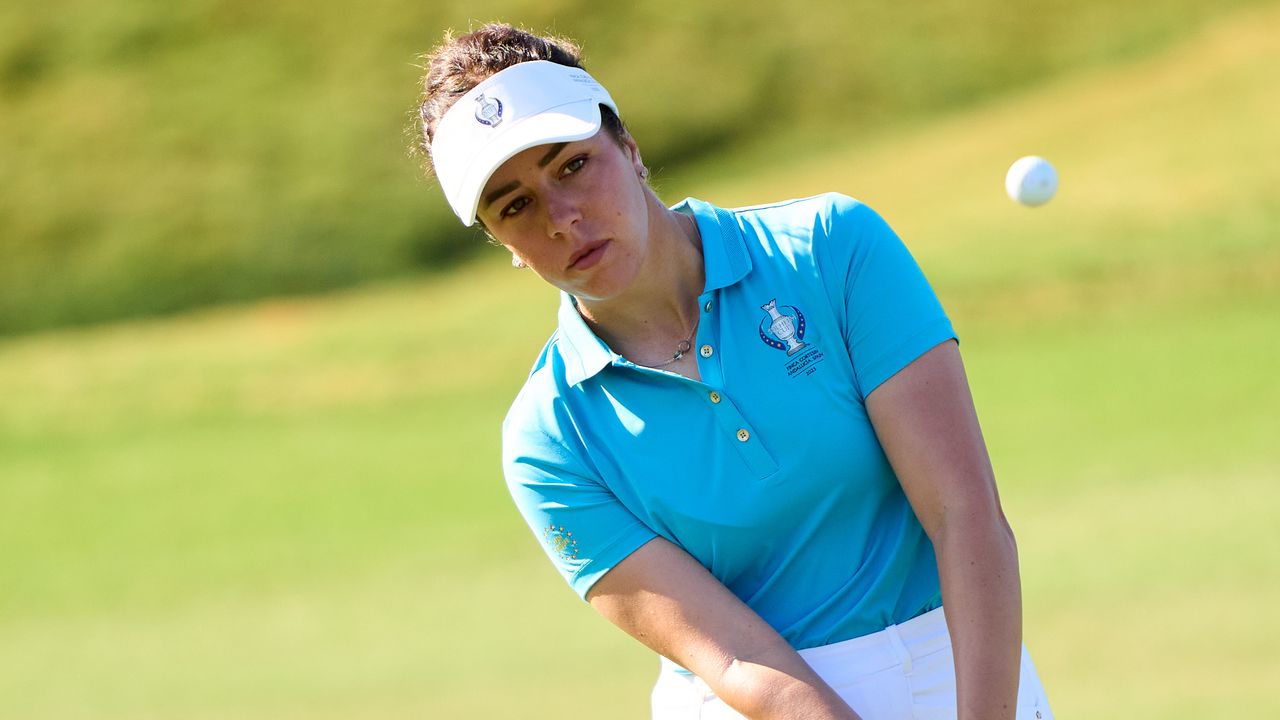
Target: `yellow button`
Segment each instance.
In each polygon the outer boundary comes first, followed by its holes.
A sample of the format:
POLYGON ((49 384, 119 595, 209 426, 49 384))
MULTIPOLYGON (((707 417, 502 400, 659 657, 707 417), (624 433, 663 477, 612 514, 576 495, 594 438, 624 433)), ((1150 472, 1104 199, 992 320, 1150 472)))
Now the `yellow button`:
POLYGON ((700 347, 700 355, 705 358, 710 358, 713 354, 714 351, 711 345, 707 344, 700 347))
POLYGON ((741 442, 747 442, 750 437, 750 433, 745 429, 739 429, 737 432, 737 439, 741 442))
POLYGON ((709 397, 712 403, 718 404, 721 400, 721 395, 716 391, 712 391, 709 393, 709 397))
POLYGON ((712 301, 708 300, 705 304, 704 307, 704 311, 709 313, 712 309, 713 305, 712 301))

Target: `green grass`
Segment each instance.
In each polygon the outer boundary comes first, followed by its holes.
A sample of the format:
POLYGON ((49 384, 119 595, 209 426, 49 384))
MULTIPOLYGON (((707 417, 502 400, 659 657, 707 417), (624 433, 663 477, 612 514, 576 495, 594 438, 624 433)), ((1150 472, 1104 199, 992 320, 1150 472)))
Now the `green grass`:
POLYGON ((1165 47, 1228 11, 1275 0, 1165 0, 1156 14, 1141 0, 1079 0, 1022 6, 1002 0, 926 3, 820 0, 797 5, 692 3, 672 0, 609 6, 583 0, 385 1, 358 6, 322 0, 180 2, 62 0, 55 12, 36 12, 20 1, 0 8, 0 334, 166 313, 205 305, 333 289, 450 264, 473 251, 475 234, 459 227, 436 189, 405 155, 420 73, 416 61, 450 26, 463 32, 479 22, 500 18, 582 40, 591 69, 612 89, 649 160, 659 168, 681 168, 746 141, 804 127, 827 135, 882 132, 929 119, 1082 67, 1102 67, 1165 47))
MULTIPOLYGON (((554 319, 555 296, 494 251, 457 272, 315 299, 231 307, 162 320, 33 335, 0 343, 0 626, 0 716, 28 719, 506 717, 647 717, 647 693, 658 666, 649 652, 593 614, 555 575, 505 494, 498 463, 498 423, 554 319)), ((868 200, 906 236, 952 314, 1021 556, 1028 641, 1058 716, 1101 718, 1273 717, 1280 713, 1273 680, 1280 675, 1276 519, 1280 514, 1280 384, 1272 377, 1280 348, 1280 204, 1276 203, 1279 100, 1267 70, 1280 60, 1280 11, 1242 14, 1160 57, 1081 75, 928 124, 817 153, 787 152, 784 140, 745 177, 729 159, 665 179, 674 197, 687 187, 718 203, 745 203, 836 188, 868 200), (1064 180, 1059 198, 1033 212, 1002 198, 1002 171, 1013 158, 1034 151, 1055 160, 1064 180)))

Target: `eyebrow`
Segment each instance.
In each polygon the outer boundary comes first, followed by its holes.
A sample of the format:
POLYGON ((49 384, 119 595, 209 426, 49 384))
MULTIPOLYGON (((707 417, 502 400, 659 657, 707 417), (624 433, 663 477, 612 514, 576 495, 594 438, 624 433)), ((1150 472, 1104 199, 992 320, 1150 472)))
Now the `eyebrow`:
MULTIPOLYGON (((504 185, 485 195, 483 200, 482 207, 486 208, 496 200, 502 196, 515 189, 521 184, 517 181, 513 181, 504 185)), ((567 145, 567 141, 553 144, 548 151, 541 159, 538 164, 539 168, 547 166, 567 145)))
POLYGON ((544 167, 548 164, 568 145, 567 141, 553 144, 547 153, 538 163, 539 167, 544 167))
POLYGON ((519 182, 513 181, 496 189, 488 194, 484 197, 482 207, 487 209, 498 198, 519 187, 519 182))

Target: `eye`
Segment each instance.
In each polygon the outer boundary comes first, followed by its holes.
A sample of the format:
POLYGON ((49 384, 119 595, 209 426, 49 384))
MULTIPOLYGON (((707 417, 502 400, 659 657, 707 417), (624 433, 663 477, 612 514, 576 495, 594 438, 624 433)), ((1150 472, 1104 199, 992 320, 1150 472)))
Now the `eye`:
POLYGON ((506 218, 512 217, 527 205, 529 201, 527 197, 517 197, 510 203, 503 208, 500 214, 501 217, 506 218))
POLYGON ((576 173, 587 163, 587 156, 583 155, 573 158, 565 164, 561 172, 562 177, 576 173))

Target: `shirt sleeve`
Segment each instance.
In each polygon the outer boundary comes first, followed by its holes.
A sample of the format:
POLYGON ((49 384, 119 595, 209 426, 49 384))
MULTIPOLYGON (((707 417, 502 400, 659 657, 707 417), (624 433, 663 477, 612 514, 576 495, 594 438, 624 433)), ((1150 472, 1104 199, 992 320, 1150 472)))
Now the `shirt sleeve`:
POLYGON ((503 462, 507 484, 515 504, 553 564, 578 595, 585 600, 589 590, 600 578, 630 554, 657 535, 621 503, 614 493, 603 484, 585 461, 565 443, 535 424, 515 422, 509 417, 503 431, 503 462))
POLYGON ((816 252, 837 313, 841 317, 844 339, 854 370, 860 396, 864 399, 881 384, 928 350, 946 340, 958 338, 933 289, 903 242, 882 217, 864 203, 834 193, 826 225, 825 252, 816 252))

